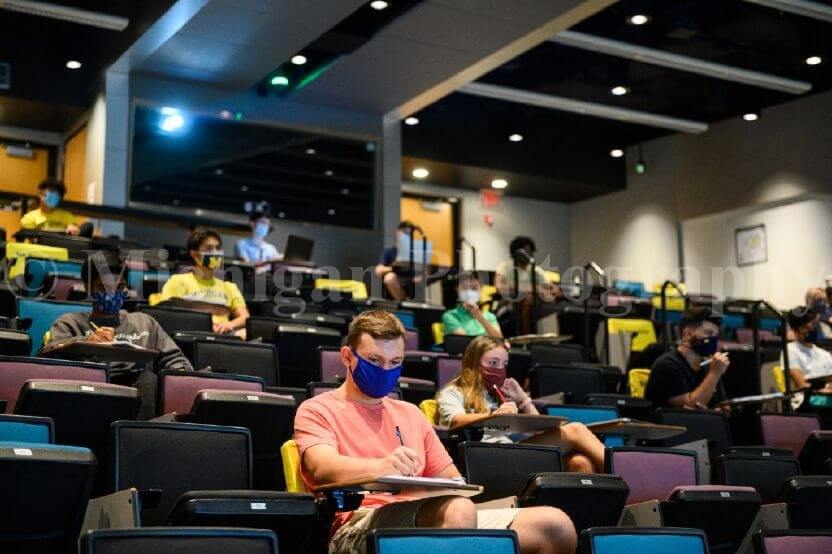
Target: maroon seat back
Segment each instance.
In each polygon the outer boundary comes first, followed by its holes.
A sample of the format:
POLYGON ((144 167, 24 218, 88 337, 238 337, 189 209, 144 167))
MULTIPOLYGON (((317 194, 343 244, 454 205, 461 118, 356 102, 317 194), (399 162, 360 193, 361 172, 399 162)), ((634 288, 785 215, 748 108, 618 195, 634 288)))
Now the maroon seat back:
POLYGON ((608 449, 606 457, 607 471, 622 478, 629 487, 630 491, 626 504, 632 504, 652 500, 666 501, 677 487, 698 485, 698 473, 696 456, 693 452, 675 451, 663 449, 631 448, 626 447, 608 449))
POLYGON ((793 416, 771 415, 760 415, 761 423, 762 437, 764 445, 774 448, 782 448, 791 450, 795 456, 799 456, 809 434, 820 429, 820 424, 817 418, 813 416, 793 416))
POLYGON ((219 374, 215 374, 204 372, 185 372, 164 370, 159 374, 157 411, 158 415, 170 413, 189 413, 194 401, 200 391, 206 389, 262 392, 266 389, 263 380, 257 377, 219 374))
POLYGON ((770 532, 764 531, 762 536, 763 554, 798 554, 832 552, 832 532, 820 530, 812 531, 799 531, 776 531, 770 532))
POLYGON ((321 349, 320 352, 321 381, 328 382, 335 382, 345 377, 346 371, 341 360, 340 350, 329 350, 321 349))
POLYGON ((418 331, 409 329, 407 328, 405 336, 405 351, 415 351, 419 349, 419 336, 418 331))
POLYGON ((86 381, 100 383, 106 383, 108 379, 107 365, 99 364, 76 363, 38 358, 0 359, 0 398, 7 400, 6 413, 12 413, 17 403, 21 388, 27 381, 35 379, 51 379, 75 381, 86 381))
MULTIPOLYGON (((738 328, 736 331, 736 339, 739 344, 753 344, 753 333, 752 329, 746 328, 738 328)), ((770 330, 762 329, 758 329, 758 336, 760 341, 773 339, 776 335, 770 330)))
POLYGON ((436 384, 438 390, 445 386, 452 380, 460 374, 461 370, 461 358, 441 357, 436 359, 437 371, 437 377, 438 381, 436 384))

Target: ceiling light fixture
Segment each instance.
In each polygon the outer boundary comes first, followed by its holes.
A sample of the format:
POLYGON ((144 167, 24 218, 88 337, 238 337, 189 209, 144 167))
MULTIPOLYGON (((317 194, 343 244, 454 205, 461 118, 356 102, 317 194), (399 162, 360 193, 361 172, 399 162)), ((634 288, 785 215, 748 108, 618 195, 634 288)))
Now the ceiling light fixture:
POLYGON ((228 110, 222 110, 219 115, 223 119, 231 119, 232 117, 232 113, 228 110))
POLYGON ((325 174, 327 177, 331 177, 334 176, 334 171, 330 170, 326 170, 325 173, 325 174))
POLYGON ((308 60, 307 60, 306 56, 298 54, 298 55, 293 56, 291 59, 291 63, 295 65, 302 65, 306 64, 308 60))
POLYGON ((523 135, 516 133, 512 134, 508 137, 508 138, 510 142, 520 142, 524 140, 524 139, 523 135))
POLYGON ((317 151, 313 148, 307 148, 304 152, 308 155, 315 155, 317 151))
POLYGON ((508 184, 507 180, 501 178, 497 178, 497 179, 492 180, 491 185, 492 188, 497 189, 503 189, 507 188, 508 184))
POLYGON ((430 174, 429 170, 421 167, 417 167, 412 170, 411 174, 414 178, 421 179, 427 178, 430 174))
POLYGON ((159 126, 162 131, 170 133, 181 129, 184 125, 185 121, 179 110, 169 107, 164 107, 160 110, 163 117, 159 123, 159 126))
POLYGON ((756 121, 759 119, 759 114, 755 112, 749 112, 742 115, 742 119, 747 122, 751 122, 756 121))
POLYGON ((821 56, 815 56, 810 56, 805 59, 805 63, 808 65, 812 66, 821 64, 823 60, 821 56))
POLYGON ((420 120, 416 117, 411 116, 411 117, 406 118, 404 121, 405 124, 409 126, 414 126, 419 124, 420 120))
POLYGON ((81 62, 80 62, 76 60, 70 60, 65 63, 67 69, 75 70, 80 69, 82 66, 81 62))
POLYGON ((76 24, 86 25, 116 31, 123 31, 129 24, 129 19, 93 11, 63 6, 51 3, 29 0, 3 0, 0 4, 1 9, 37 16, 61 20, 76 24))
POLYGON ((277 86, 284 86, 284 87, 289 85, 289 79, 283 75, 279 75, 274 77, 270 81, 272 85, 277 86))
POLYGON ((625 86, 621 85, 617 85, 617 86, 612 87, 610 91, 613 95, 617 96, 621 96, 625 95, 629 93, 629 88, 625 86))
POLYGON ((389 5, 388 1, 382 0, 372 0, 374 1, 370 2, 370 7, 378 11, 380 11, 386 9, 389 5))
POLYGON ((621 149, 615 148, 617 149, 612 149, 609 153, 610 156, 614 158, 622 158, 624 155, 624 151, 621 149))
POLYGON ((328 208, 327 214, 330 216, 334 216, 336 213, 335 209, 330 208, 329 210, 328 208))
POLYGON ((743 0, 747 2, 764 6, 777 10, 802 16, 809 18, 832 23, 832 7, 818 2, 807 0, 743 0))
POLYGON ((647 15, 643 14, 636 14, 629 16, 626 20, 628 24, 636 26, 640 26, 649 23, 651 18, 647 15))

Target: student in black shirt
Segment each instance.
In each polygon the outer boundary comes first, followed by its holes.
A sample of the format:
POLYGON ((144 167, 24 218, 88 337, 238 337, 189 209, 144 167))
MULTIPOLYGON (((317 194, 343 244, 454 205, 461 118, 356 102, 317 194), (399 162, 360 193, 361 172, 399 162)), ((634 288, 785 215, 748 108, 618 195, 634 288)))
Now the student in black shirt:
POLYGON ((694 408, 705 409, 714 401, 722 400, 724 395, 717 388, 720 379, 729 367, 729 359, 727 353, 717 352, 719 330, 716 319, 708 308, 694 307, 686 311, 680 323, 681 340, 676 348, 660 356, 653 365, 645 391, 645 397, 658 406, 694 408))

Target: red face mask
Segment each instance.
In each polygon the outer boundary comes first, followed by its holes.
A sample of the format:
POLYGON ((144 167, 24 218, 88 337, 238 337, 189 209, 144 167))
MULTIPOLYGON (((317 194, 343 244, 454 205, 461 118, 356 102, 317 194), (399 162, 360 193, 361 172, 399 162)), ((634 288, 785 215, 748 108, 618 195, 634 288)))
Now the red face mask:
POLYGON ((505 368, 494 368, 482 365, 480 367, 481 373, 487 389, 489 392, 493 391, 493 386, 501 387, 506 379, 506 372, 505 368))

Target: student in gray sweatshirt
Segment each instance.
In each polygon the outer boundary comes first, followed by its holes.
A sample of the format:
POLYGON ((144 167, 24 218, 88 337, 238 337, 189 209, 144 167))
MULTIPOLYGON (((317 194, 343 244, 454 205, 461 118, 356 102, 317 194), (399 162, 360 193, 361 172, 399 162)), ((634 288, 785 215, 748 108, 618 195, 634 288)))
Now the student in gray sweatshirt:
POLYGON ((144 366, 126 362, 110 362, 111 383, 138 388, 141 398, 140 419, 149 419, 155 416, 156 374, 161 369, 193 370, 191 364, 174 342, 153 318, 141 312, 129 313, 121 308, 128 294, 122 265, 116 253, 100 251, 91 254, 82 267, 82 278, 93 301, 92 313, 68 313, 61 316, 51 326, 48 345, 77 341, 100 342, 124 341, 161 352, 155 361, 144 366))

